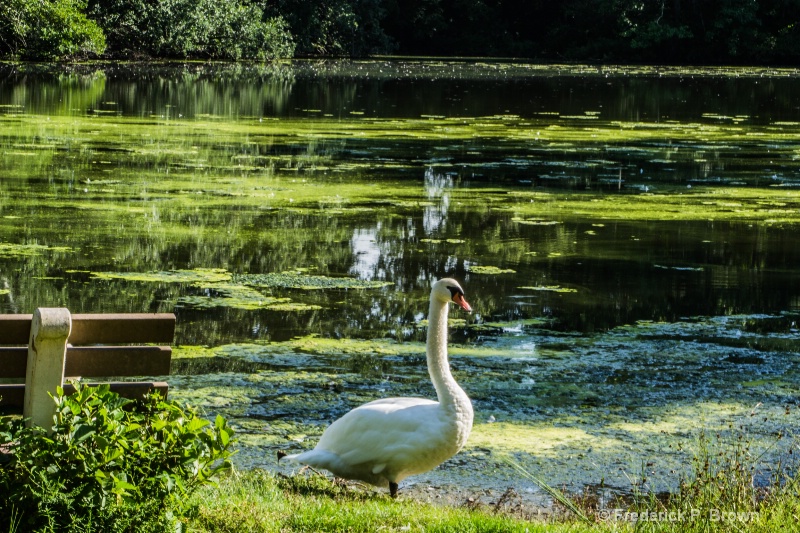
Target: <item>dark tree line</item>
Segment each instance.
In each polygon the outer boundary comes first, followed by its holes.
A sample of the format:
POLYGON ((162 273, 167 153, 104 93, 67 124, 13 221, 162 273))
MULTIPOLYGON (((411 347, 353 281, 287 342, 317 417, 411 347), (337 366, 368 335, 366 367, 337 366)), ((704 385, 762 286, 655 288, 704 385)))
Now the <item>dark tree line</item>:
POLYGON ((797 64, 800 60, 800 0, 455 0, 5 0, 0 6, 0 57, 49 60, 89 57, 267 59, 307 56, 363 57, 375 54, 514 57, 545 61, 649 62, 683 64, 797 64))
POLYGON ((683 63, 797 63, 800 58, 800 0, 564 0, 557 2, 548 0, 391 0, 385 3, 388 15, 382 27, 398 44, 397 52, 412 54, 509 56, 548 60, 683 63))

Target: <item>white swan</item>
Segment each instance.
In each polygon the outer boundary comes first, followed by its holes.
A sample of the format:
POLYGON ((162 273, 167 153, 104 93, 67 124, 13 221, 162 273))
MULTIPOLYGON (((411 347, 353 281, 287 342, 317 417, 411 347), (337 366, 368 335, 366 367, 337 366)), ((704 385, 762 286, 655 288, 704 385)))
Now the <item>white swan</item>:
POLYGON ((462 287, 454 279, 442 279, 433 284, 430 299, 429 319, 426 349, 428 370, 437 394, 438 402, 420 398, 392 398, 377 400, 355 408, 331 424, 325 431, 314 449, 300 454, 288 455, 279 454, 281 460, 288 460, 327 470, 338 477, 359 480, 381 487, 389 487, 391 496, 396 497, 399 482, 408 476, 425 472, 434 468, 458 452, 465 444, 472 428, 473 410, 470 399, 453 378, 448 361, 447 348, 448 305, 451 300, 468 312, 472 309, 465 299, 462 287))

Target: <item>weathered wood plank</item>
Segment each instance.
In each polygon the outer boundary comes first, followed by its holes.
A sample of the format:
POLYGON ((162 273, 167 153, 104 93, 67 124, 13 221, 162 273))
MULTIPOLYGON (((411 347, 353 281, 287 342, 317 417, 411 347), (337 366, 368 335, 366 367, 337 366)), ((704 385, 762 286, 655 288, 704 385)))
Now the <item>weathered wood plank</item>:
MULTIPOLYGON (((89 347, 68 347, 65 366, 65 377, 89 377, 156 376, 169 375, 172 349, 167 346, 93 346, 89 347)), ((0 347, 0 378, 25 378, 28 352, 25 347, 0 347)))
MULTIPOLYGON (((169 387, 166 382, 109 382, 111 390, 119 394, 123 397, 131 399, 142 399, 147 392, 158 391, 165 397, 167 396, 169 387)), ((24 402, 24 384, 4 384, 0 386, 0 406, 7 408, 13 412, 21 412, 24 402)), ((64 384, 64 390, 69 394, 74 393, 74 387, 70 384, 64 384)), ((85 383, 89 386, 95 386, 99 383, 85 383)))
MULTIPOLYGON (((72 345, 89 344, 136 343, 172 343, 175 329, 175 315, 171 313, 138 313, 134 314, 72 314, 72 331, 68 340, 72 345)), ((30 328, 32 315, 0 315, 0 344, 13 345, 25 345, 29 342, 30 328)))
POLYGON ((29 341, 32 314, 13 314, 11 315, 0 315, 0 344, 13 345, 27 345, 29 341))
POLYGON ((89 344, 137 343, 172 343, 175 329, 175 315, 171 313, 151 314, 78 314, 72 315, 72 331, 70 335, 69 342, 74 345, 89 344))
POLYGON ((17 412, 21 413, 24 402, 24 396, 25 384, 0 384, 0 406, 4 407, 9 406, 15 407, 17 412))
POLYGON ((172 349, 166 346, 143 346, 121 347, 94 346, 90 347, 68 347, 65 371, 65 377, 97 377, 120 376, 160 376, 169 374, 172 349))
MULTIPOLYGON (((175 315, 171 313, 157 314, 85 314, 71 315, 71 330, 63 363, 66 376, 88 378, 143 376, 163 376, 169 374, 172 348, 168 346, 114 346, 114 344, 172 344, 175 330, 175 315)), ((33 315, 0 315, 0 346, 0 365, 0 379, 24 380, 29 370, 29 344, 33 315)), ((168 389, 167 382, 111 382, 110 386, 112 390, 127 398, 141 398, 149 392, 156 390, 166 396, 168 389)), ((25 384, 0 384, 0 404, 4 411, 20 412, 25 404, 25 384)), ((63 384, 67 392, 75 391, 71 384, 63 384)), ((60 310, 44 310, 50 312, 60 310)))
POLYGON ((0 378, 25 378, 26 374, 28 351, 27 347, 0 347, 0 378))

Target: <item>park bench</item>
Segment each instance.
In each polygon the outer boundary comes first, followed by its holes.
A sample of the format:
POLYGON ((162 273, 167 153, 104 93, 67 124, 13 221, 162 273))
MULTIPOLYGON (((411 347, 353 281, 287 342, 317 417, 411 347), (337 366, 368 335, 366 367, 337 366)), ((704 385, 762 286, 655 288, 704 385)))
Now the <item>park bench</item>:
POLYGON ((46 428, 52 426, 55 404, 49 394, 55 394, 57 386, 64 386, 65 392, 75 389, 64 380, 80 377, 85 384, 96 385, 91 379, 105 378, 103 382, 109 382, 112 390, 127 398, 141 398, 151 391, 160 391, 165 397, 169 388, 167 382, 151 381, 108 381, 122 377, 143 376, 164 376, 169 374, 171 351, 175 327, 175 314, 73 314, 62 308, 39 308, 31 315, 0 315, 0 409, 6 412, 20 412, 34 424, 46 428))

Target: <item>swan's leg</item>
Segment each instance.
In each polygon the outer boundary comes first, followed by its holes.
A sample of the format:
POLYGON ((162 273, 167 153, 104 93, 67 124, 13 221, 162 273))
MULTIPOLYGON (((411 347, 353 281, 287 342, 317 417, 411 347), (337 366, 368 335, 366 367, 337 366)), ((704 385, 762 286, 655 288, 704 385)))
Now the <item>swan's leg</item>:
POLYGON ((389 483, 390 495, 393 499, 397 497, 398 485, 396 482, 390 481, 389 483))

